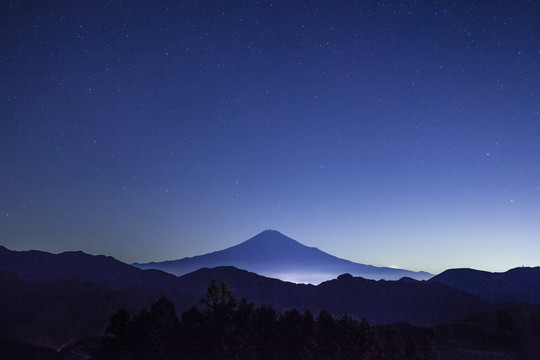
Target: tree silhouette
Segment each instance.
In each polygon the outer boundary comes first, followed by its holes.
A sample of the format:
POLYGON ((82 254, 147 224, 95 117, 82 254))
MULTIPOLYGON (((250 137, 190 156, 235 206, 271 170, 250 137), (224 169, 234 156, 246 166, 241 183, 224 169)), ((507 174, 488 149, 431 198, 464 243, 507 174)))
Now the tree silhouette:
POLYGON ((242 298, 238 305, 237 309, 233 314, 234 329, 232 335, 233 342, 230 347, 234 347, 233 352, 237 353, 237 357, 249 359, 255 357, 256 351, 253 345, 253 339, 254 327, 253 322, 255 311, 255 307, 253 303, 245 298, 242 298))
POLYGON ((402 338, 400 334, 396 329, 392 327, 385 331, 384 336, 383 359, 388 360, 401 359, 405 354, 405 349, 402 338))
POLYGON ((203 353, 209 349, 209 340, 206 328, 207 326, 206 320, 203 314, 194 305, 189 309, 181 314, 181 325, 179 331, 179 339, 181 352, 185 353, 195 358, 200 356, 196 356, 203 353))
POLYGON ((216 280, 212 280, 210 285, 208 288, 204 298, 200 301, 204 304, 207 305, 208 309, 213 312, 218 313, 231 313, 236 306, 237 302, 232 292, 226 284, 224 283, 217 284, 216 280))
POLYGON ((207 317, 210 324, 206 327, 207 331, 206 335, 208 338, 210 348, 214 351, 216 357, 228 357, 235 347, 233 312, 237 304, 237 302, 230 288, 224 283, 219 284, 213 279, 203 299, 201 299, 201 303, 205 304, 208 310, 207 317))
POLYGON ((259 355, 260 353, 260 359, 271 359, 275 358, 274 354, 276 351, 278 328, 277 314, 271 306, 263 304, 254 311, 253 324, 254 330, 252 336, 252 342, 259 355))
POLYGON ((178 332, 179 325, 179 321, 176 315, 174 304, 165 297, 163 295, 158 301, 151 306, 150 315, 151 323, 150 340, 152 345, 160 355, 168 352, 175 347, 175 339, 178 332))
POLYGON ((103 359, 260 359, 383 359, 382 354, 393 356, 397 351, 383 353, 375 334, 368 322, 364 319, 360 322, 345 315, 337 322, 330 312, 322 309, 316 320, 310 311, 302 313, 296 309, 287 310, 279 314, 269 305, 262 304, 258 307, 244 297, 238 304, 233 294, 226 284, 212 281, 209 286, 205 295, 201 302, 206 308, 201 311, 195 306, 182 313, 179 320, 176 314, 174 304, 166 298, 162 297, 132 318, 127 310, 121 309, 111 316, 107 332, 112 335, 109 347, 105 349, 103 359))
POLYGON ((284 345, 286 352, 293 354, 298 358, 304 358, 309 353, 311 349, 309 340, 311 335, 308 327, 304 327, 304 319, 301 313, 297 309, 293 309, 284 312, 279 319, 279 324, 282 341, 280 343, 284 345))
POLYGON ((380 357, 381 347, 379 342, 371 326, 367 320, 364 318, 360 321, 359 327, 358 340, 362 359, 377 359, 380 357))
POLYGON ((127 334, 128 328, 128 324, 130 320, 130 313, 126 309, 122 308, 118 309, 116 313, 112 315, 110 319, 110 323, 106 330, 106 333, 109 333, 116 337, 121 338, 125 338, 127 334))

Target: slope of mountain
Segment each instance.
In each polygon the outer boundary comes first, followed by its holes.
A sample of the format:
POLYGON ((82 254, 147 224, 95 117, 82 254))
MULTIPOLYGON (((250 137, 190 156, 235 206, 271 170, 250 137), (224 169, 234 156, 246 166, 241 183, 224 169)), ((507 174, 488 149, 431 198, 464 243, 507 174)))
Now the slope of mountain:
MULTIPOLYGON (((160 295, 158 291, 146 291, 135 288, 119 290, 114 290, 103 285, 75 280, 63 280, 59 279, 37 284, 28 283, 21 280, 11 273, 0 272, 0 337, 16 341, 48 346, 56 349, 85 337, 103 334, 111 315, 119 308, 125 308, 137 313, 160 295)), ((172 295, 171 299, 179 300, 172 295)), ((189 298, 189 302, 197 300, 189 298)))
POLYGON ((60 279, 86 281, 104 285, 116 289, 120 289, 135 286, 147 289, 158 289, 162 290, 173 289, 176 276, 156 270, 142 270, 117 260, 112 257, 100 255, 96 256, 83 253, 79 251, 56 254, 33 250, 29 251, 12 251, 0 245, 0 270, 12 273, 25 282, 37 284, 60 279))
POLYGON ((536 305, 540 305, 540 267, 523 267, 519 268, 515 268, 503 273, 494 273, 470 269, 453 269, 447 270, 429 280, 431 282, 439 282, 481 297, 493 302, 525 302, 536 305))
POLYGON ((0 333, 0 337, 17 341, 49 346, 57 348, 86 336, 103 334, 112 313, 121 307, 137 312, 160 296, 165 295, 174 301, 179 310, 186 309, 198 301, 200 295, 194 298, 181 294, 179 280, 176 276, 157 270, 142 270, 121 262, 111 257, 89 255, 82 252, 67 252, 56 255, 40 251, 12 251, 0 246, 0 333))
POLYGON ((308 247, 274 230, 267 230, 238 245, 222 250, 203 255, 176 260, 138 264, 132 264, 142 269, 159 269, 180 276, 194 271, 204 267, 232 266, 254 272, 261 275, 299 283, 308 283, 317 284, 336 277, 341 274, 348 273, 368 279, 376 279, 396 280, 405 276, 420 280, 431 278, 432 274, 385 267, 378 267, 356 263, 333 256, 313 247, 308 247))

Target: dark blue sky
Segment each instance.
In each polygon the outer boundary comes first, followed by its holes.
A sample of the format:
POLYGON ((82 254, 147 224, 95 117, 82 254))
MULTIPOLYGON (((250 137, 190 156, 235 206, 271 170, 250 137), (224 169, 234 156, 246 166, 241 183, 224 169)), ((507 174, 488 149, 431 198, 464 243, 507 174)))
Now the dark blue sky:
POLYGON ((173 259, 219 250, 238 243, 270 227, 306 244, 357 262, 435 272, 454 267, 471 267, 500 272, 519 265, 540 265, 540 3, 535 1, 259 1, 2 1, 0 13, 0 243, 14 250, 39 249, 53 252, 80 249, 90 253, 112 255, 125 262, 173 259))

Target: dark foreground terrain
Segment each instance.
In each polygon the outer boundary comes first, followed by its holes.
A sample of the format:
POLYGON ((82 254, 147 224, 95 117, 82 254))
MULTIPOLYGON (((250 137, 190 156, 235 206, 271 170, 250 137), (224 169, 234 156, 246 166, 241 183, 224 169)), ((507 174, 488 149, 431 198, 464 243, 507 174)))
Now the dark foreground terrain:
POLYGON ((142 270, 109 257, 70 252, 56 255, 37 251, 17 252, 0 247, 0 359, 104 359, 429 359, 540 359, 540 314, 538 297, 540 280, 539 268, 521 268, 498 274, 464 269, 450 270, 426 282, 405 278, 396 281, 369 280, 347 274, 318 285, 295 284, 265 277, 232 267, 205 268, 180 277, 156 270, 142 270))
POLYGON ((18 359, 69 360, 73 359, 118 360, 140 359, 347 359, 540 359, 540 309, 524 305, 509 305, 493 311, 471 315, 461 322, 427 327, 414 326, 403 323, 373 326, 365 319, 357 320, 346 315, 336 318, 324 309, 315 315, 311 312, 294 309, 278 312, 268 305, 255 306, 253 302, 244 298, 238 302, 226 284, 212 281, 199 305, 177 314, 174 304, 163 295, 147 308, 133 314, 122 307, 112 314, 103 335, 86 338, 64 347, 59 351, 0 338, 0 358, 5 360, 18 359))

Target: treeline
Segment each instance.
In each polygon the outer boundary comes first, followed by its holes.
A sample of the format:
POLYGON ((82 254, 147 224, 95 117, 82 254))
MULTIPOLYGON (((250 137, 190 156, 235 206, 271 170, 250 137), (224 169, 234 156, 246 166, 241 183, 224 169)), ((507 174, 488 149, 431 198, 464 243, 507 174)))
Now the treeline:
POLYGON ((101 359, 421 359, 436 359, 432 344, 428 340, 420 344, 410 339, 405 341, 395 329, 389 328, 379 336, 365 319, 358 321, 347 316, 336 319, 325 309, 315 317, 310 311, 301 312, 295 309, 278 313, 270 306, 264 304, 258 307, 244 298, 238 303, 229 287, 212 281, 202 302, 203 310, 195 306, 184 312, 178 317, 173 303, 163 296, 149 308, 133 316, 125 309, 118 310, 111 318, 107 331, 111 336, 99 354, 101 359))

